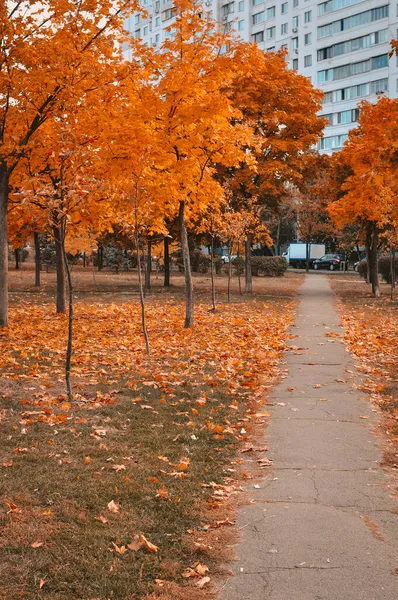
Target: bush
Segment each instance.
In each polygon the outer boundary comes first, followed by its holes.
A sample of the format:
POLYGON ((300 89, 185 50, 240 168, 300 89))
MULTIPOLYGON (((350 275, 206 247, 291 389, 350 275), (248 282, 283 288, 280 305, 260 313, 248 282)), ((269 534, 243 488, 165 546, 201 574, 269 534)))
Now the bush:
MULTIPOLYGON (((388 256, 384 256, 379 259, 378 264, 379 274, 387 283, 391 284, 391 258, 388 256)), ((366 258, 359 263, 358 268, 358 272, 361 277, 366 280, 367 278, 367 271, 368 271, 366 258)), ((395 264, 395 268, 396 280, 398 283, 398 257, 394 257, 395 264)))
POLYGON ((232 260, 232 263, 235 268, 237 276, 238 275, 242 275, 244 271, 245 263, 244 259, 240 256, 237 256, 236 258, 232 260))
POLYGON ((287 270, 288 264, 285 258, 278 256, 254 256, 251 258, 251 262, 252 274, 255 276, 278 277, 283 276, 286 270, 287 270))
POLYGON ((216 256, 215 258, 214 256, 214 266, 216 274, 221 274, 223 262, 222 263, 222 259, 220 256, 216 256))
POLYGON ((192 272, 196 272, 207 273, 209 270, 211 264, 211 260, 209 256, 205 254, 199 249, 194 249, 190 254, 192 272))

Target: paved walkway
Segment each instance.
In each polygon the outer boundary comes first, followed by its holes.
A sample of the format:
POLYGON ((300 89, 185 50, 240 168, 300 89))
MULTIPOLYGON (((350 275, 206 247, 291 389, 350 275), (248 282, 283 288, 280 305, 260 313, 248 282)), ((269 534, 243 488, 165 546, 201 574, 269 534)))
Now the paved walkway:
POLYGON ((307 276, 299 294, 301 302, 295 326, 291 332, 298 336, 290 344, 304 348, 299 354, 289 353, 287 359, 288 377, 275 389, 271 399, 271 419, 269 428, 265 433, 273 466, 257 489, 252 485, 248 487, 252 503, 240 511, 238 522, 241 532, 241 542, 237 548, 237 560, 233 567, 236 575, 227 582, 222 593, 222 600, 398 600, 398 504, 390 498, 387 478, 379 465, 381 457, 377 441, 371 429, 375 421, 374 407, 351 386, 356 379, 346 371, 354 370, 350 358, 340 340, 324 334, 341 332, 332 294, 326 276, 307 276))

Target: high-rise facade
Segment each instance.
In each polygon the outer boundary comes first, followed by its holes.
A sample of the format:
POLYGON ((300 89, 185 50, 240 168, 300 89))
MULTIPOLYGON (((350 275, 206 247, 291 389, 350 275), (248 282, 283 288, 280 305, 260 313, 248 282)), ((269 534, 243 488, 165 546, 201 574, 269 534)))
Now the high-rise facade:
MULTIPOLYGON (((242 40, 256 42, 265 52, 286 48, 289 67, 310 78, 314 86, 321 88, 325 95, 322 114, 328 117, 330 124, 325 128, 324 137, 318 146, 322 152, 331 152, 342 147, 349 130, 355 126, 358 116, 358 103, 362 100, 376 101, 381 93, 393 98, 398 98, 398 57, 389 58, 390 40, 398 38, 398 3, 385 0, 275 0, 203 0, 202 4, 205 12, 219 23, 219 27, 227 31, 235 30, 242 40)), ((149 46, 159 47, 169 34, 165 29, 173 20, 173 0, 143 0, 142 5, 148 12, 148 18, 144 19, 138 14, 131 17, 127 25, 132 34, 149 46)))

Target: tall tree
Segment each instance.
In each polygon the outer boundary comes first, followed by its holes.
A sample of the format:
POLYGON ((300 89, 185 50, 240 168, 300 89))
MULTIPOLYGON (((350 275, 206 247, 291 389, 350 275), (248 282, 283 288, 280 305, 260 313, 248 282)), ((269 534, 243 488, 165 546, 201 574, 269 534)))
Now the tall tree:
POLYGON ((121 49, 117 52, 117 43, 123 41, 122 28, 123 20, 130 11, 135 9, 135 3, 129 0, 45 0, 35 3, 30 0, 1 2, 0 11, 0 327, 8 325, 8 258, 7 217, 9 192, 13 182, 14 172, 20 161, 34 146, 37 133, 45 122, 53 120, 61 113, 64 101, 78 105, 86 95, 97 89, 99 81, 115 79, 114 63, 121 55, 121 49))
POLYGON ((380 296, 378 269, 378 249, 381 233, 394 227, 398 220, 398 151, 397 147, 398 131, 398 100, 382 97, 375 105, 368 102, 361 102, 358 127, 350 131, 348 140, 339 154, 335 157, 336 169, 344 169, 347 174, 339 198, 332 203, 329 210, 332 217, 338 226, 342 227, 347 224, 358 224, 363 233, 367 251, 368 271, 374 296, 380 296))

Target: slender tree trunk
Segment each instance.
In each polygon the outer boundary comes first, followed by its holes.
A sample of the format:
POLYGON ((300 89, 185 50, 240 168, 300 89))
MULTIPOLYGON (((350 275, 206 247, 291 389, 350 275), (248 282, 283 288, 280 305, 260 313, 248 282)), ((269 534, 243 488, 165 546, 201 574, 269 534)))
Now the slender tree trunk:
POLYGON ((390 248, 391 256, 391 265, 390 269, 391 273, 391 299, 392 301, 394 294, 394 290, 396 285, 395 278, 396 280, 395 259, 395 248, 392 244, 390 248))
POLYGON ((169 237, 165 235, 164 240, 164 287, 170 287, 170 265, 169 244, 169 237))
POLYGON ((14 250, 15 260, 15 268, 16 270, 20 270, 20 250, 21 249, 17 248, 14 250))
POLYGON ((40 279, 41 277, 41 255, 40 240, 38 232, 34 232, 34 237, 35 259, 35 285, 36 287, 40 287, 41 283, 40 279))
POLYGON ((66 266, 64 257, 62 235, 61 226, 53 226, 53 233, 55 242, 56 258, 56 312, 59 313, 66 314, 66 266))
POLYGON ((280 241, 281 223, 281 218, 279 214, 278 218, 277 229, 276 238, 276 242, 275 246, 276 254, 277 255, 279 256, 280 252, 280 241))
POLYGON ((182 253, 185 277, 186 307, 186 311, 184 327, 189 328, 193 326, 194 320, 194 307, 193 288, 193 284, 190 260, 188 240, 185 218, 185 201, 180 201, 179 209, 180 231, 182 253))
POLYGON ((306 242, 306 271, 308 274, 309 270, 309 266, 310 262, 309 260, 310 250, 310 246, 308 242, 306 242))
POLYGON ((370 260, 371 262, 370 254, 371 238, 371 234, 370 223, 367 224, 366 235, 365 246, 365 250, 367 269, 367 275, 366 280, 367 284, 371 284, 371 275, 370 260))
POLYGON ((251 257, 251 246, 252 238, 251 234, 248 234, 245 241, 245 286, 246 292, 251 293, 252 291, 252 280, 251 257))
POLYGON ((369 255, 370 263, 368 267, 370 271, 370 279, 372 286, 372 292, 375 297, 379 297, 380 295, 379 281, 378 268, 378 258, 377 254, 378 246, 378 229, 376 224, 372 222, 371 227, 371 242, 369 255))
POLYGON ((147 259, 145 273, 145 287, 146 291, 150 291, 151 287, 151 283, 152 257, 152 240, 148 238, 147 249, 147 259))
POLYGON ((228 279, 227 296, 227 300, 229 304, 231 299, 230 296, 231 279, 232 273, 232 267, 231 254, 232 242, 228 242, 228 259, 229 257, 228 266, 228 279))
POLYGON ((8 327, 8 229, 7 220, 8 198, 8 175, 5 166, 1 165, 0 168, 0 327, 8 327))
POLYGON ((83 252, 83 267, 85 268, 87 263, 86 258, 86 252, 83 252))
POLYGON ((68 286, 68 329, 67 346, 65 362, 65 379, 67 395, 69 401, 73 401, 73 395, 70 377, 71 369, 71 361, 73 345, 73 287, 70 267, 69 264, 65 247, 65 224, 62 224, 59 229, 63 260, 67 276, 68 286))
POLYGON ((103 248, 102 244, 98 243, 97 258, 97 265, 98 271, 101 271, 103 267, 103 248))
POLYGON ((215 237, 211 236, 211 253, 210 251, 211 259, 211 280, 212 302, 212 311, 216 313, 216 297, 215 290, 214 269, 214 238, 215 237))
POLYGON ((140 299, 142 328, 146 347, 147 354, 150 354, 149 340, 146 325, 145 307, 144 292, 142 280, 141 263, 141 257, 139 243, 139 236, 138 227, 136 227, 136 244, 137 260, 138 278, 140 299))
POLYGON ((238 241, 237 250, 237 264, 238 283, 239 293, 241 295, 243 295, 241 284, 241 273, 240 268, 241 270, 240 261, 240 244, 238 241))

